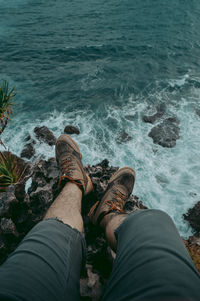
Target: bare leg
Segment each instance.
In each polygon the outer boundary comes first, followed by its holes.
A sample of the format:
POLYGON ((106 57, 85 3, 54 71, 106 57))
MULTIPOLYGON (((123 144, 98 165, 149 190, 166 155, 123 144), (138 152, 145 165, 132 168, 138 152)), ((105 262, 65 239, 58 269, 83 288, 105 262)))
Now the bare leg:
POLYGON ((75 184, 70 182, 68 182, 53 203, 47 212, 44 218, 44 219, 55 218, 59 219, 60 220, 64 223, 69 225, 73 228, 77 229, 79 232, 83 232, 83 222, 81 214, 81 206, 82 192, 79 187, 75 184))
POLYGON ((127 214, 122 214, 110 213, 104 217, 101 223, 101 227, 104 229, 108 243, 114 252, 116 252, 117 244, 116 238, 114 233, 115 231, 125 219, 127 216, 127 214))

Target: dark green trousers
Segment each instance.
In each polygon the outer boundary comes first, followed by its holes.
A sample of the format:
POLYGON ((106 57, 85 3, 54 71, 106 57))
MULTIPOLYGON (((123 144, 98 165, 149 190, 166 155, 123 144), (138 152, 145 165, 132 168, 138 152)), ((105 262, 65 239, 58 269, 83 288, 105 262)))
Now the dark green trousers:
MULTIPOLYGON (((103 299, 104 301, 139 300, 143 301, 154 300, 166 301, 185 300, 200 300, 200 278, 171 218, 163 212, 158 210, 141 210, 129 215, 116 231, 117 245, 117 254, 112 273, 107 285, 103 299)), ((85 258, 85 242, 82 234, 68 226, 54 219, 41 222, 32 229, 16 250, 0 268, 0 300, 25 301, 54 301, 79 300, 79 281, 81 268, 85 258)))

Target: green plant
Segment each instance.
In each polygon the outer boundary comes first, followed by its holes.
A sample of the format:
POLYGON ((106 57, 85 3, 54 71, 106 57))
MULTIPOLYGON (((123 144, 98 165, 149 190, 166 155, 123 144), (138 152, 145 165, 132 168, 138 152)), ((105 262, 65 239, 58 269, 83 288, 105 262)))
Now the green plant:
POLYGON ((0 152, 0 192, 3 192, 7 190, 8 186, 14 183, 16 183, 20 181, 24 173, 24 169, 20 168, 18 163, 16 157, 9 152, 5 152, 5 153, 0 152))
POLYGON ((11 88, 13 89, 9 89, 9 86, 7 81, 3 80, 1 85, 0 86, 0 134, 2 134, 2 133, 6 127, 11 114, 12 114, 12 112, 11 108, 13 104, 13 99, 16 94, 14 93, 15 87, 11 88))

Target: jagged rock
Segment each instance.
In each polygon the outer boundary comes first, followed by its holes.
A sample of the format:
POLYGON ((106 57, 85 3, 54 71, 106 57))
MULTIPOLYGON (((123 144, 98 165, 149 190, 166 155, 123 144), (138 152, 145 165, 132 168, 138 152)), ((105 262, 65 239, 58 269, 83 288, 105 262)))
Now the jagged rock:
POLYGON ((165 109, 164 105, 157 106, 157 112, 155 114, 148 116, 149 115, 144 115, 143 117, 143 121, 147 123, 153 123, 151 124, 155 123, 156 120, 160 118, 164 115, 165 109))
POLYGON ((23 158, 31 159, 35 154, 35 150, 33 144, 31 143, 27 143, 24 147, 22 151, 20 156, 23 158))
POLYGON ((1 230, 4 235, 8 234, 12 234, 14 236, 18 236, 18 233, 16 229, 15 225, 11 219, 3 218, 2 218, 0 222, 0 228, 1 230))
POLYGON ((51 185, 47 184, 46 186, 42 187, 38 187, 35 191, 30 194, 30 201, 31 207, 33 212, 36 213, 43 211, 44 211, 49 207, 53 200, 53 196, 52 189, 51 185))
POLYGON ((124 143, 129 141, 133 139, 132 138, 129 134, 124 131, 126 130, 122 130, 119 134, 119 136, 118 136, 116 141, 119 143, 124 143))
POLYGON ((36 135, 37 139, 39 139, 41 141, 46 143, 51 146, 56 144, 56 139, 54 135, 46 126, 41 126, 43 127, 35 127, 34 131, 36 135))
POLYGON ((55 158, 51 158, 47 160, 49 161, 41 160, 35 164, 33 171, 32 182, 31 186, 28 190, 29 194, 30 193, 38 188, 36 187, 42 187, 48 184, 49 182, 53 186, 57 183, 59 175, 60 175, 60 171, 59 169, 55 158))
POLYGON ((10 217, 12 215, 13 211, 13 209, 18 201, 16 198, 15 193, 15 185, 10 185, 7 190, 6 192, 1 194, 0 203, 0 217, 10 217))
POLYGON ((75 134, 79 135, 80 133, 79 129, 76 127, 71 125, 67 125, 64 130, 65 133, 68 134, 75 134))
POLYGON ((152 128, 148 136, 152 138, 154 143, 157 144, 161 145, 161 146, 170 148, 175 146, 176 145, 176 141, 179 137, 180 128, 178 127, 179 121, 175 118, 168 118, 163 121, 163 122, 152 128))
POLYGON ((197 235, 200 235, 200 201, 196 203, 193 208, 189 209, 187 213, 183 215, 184 219, 188 221, 190 225, 193 229, 197 235))

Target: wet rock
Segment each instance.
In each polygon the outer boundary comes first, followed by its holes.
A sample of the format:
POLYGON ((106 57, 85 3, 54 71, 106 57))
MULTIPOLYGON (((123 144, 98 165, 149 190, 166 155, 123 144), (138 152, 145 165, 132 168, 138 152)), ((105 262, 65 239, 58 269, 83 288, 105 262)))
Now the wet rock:
POLYGON ((131 140, 132 140, 132 138, 129 134, 124 131, 126 130, 124 130, 120 132, 119 135, 116 140, 118 143, 125 143, 131 140))
POLYGON ((37 139, 39 139, 41 141, 46 143, 51 146, 56 144, 56 139, 54 135, 46 126, 41 126, 43 127, 35 127, 34 131, 36 135, 37 139))
POLYGON ((31 143, 29 143, 25 145, 22 151, 20 156, 23 158, 31 159, 35 154, 35 150, 33 144, 31 143))
POLYGON ((161 145, 161 146, 170 148, 175 146, 176 145, 176 141, 179 137, 180 129, 178 125, 179 125, 179 121, 175 118, 168 118, 163 121, 163 122, 152 128, 148 136, 152 138, 154 143, 157 144, 161 145))
POLYGON ((15 225, 11 219, 3 218, 2 218, 0 222, 0 226, 1 230, 4 235, 8 234, 12 234, 14 236, 18 236, 18 233, 16 229, 15 225))
POLYGON ((200 117, 200 109, 195 109, 196 114, 200 117))
POLYGON ((147 116, 149 115, 144 115, 143 117, 143 121, 147 123, 152 123, 152 124, 164 115, 165 111, 165 106, 163 105, 157 106, 157 112, 155 114, 151 115, 147 116))
POLYGON ((67 125, 64 130, 65 133, 68 134, 75 134, 79 135, 80 133, 79 129, 76 127, 71 125, 67 125))
POLYGON ((196 203, 193 208, 190 208, 187 213, 183 215, 184 219, 188 221, 190 225, 193 229, 197 235, 200 235, 200 201, 196 203))
POLYGON ((32 139, 30 134, 29 134, 25 137, 24 141, 26 142, 30 142, 32 139))
POLYGON ((148 115, 144 115, 143 117, 143 121, 147 123, 153 123, 151 124, 155 123, 155 121, 163 116, 164 112, 158 112, 154 114, 149 116, 148 115))

